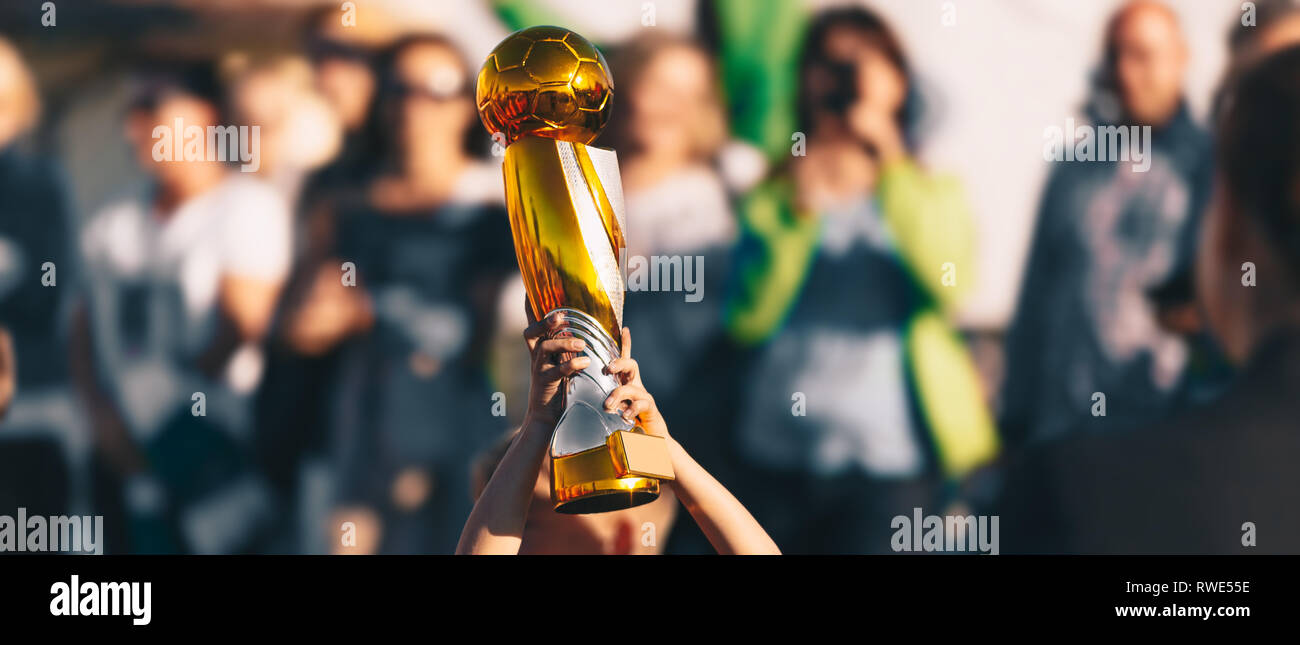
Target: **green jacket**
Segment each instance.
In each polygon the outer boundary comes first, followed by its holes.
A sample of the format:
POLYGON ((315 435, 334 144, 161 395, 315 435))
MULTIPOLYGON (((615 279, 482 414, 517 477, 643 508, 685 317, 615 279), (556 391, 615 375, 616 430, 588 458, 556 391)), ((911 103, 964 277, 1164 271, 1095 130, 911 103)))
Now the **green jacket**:
MULTIPOLYGON (((997 455, 998 440, 978 375, 962 341, 946 317, 973 283, 972 223, 960 185, 952 177, 927 175, 909 160, 883 168, 875 197, 894 242, 897 255, 923 296, 903 329, 909 384, 920 404, 923 420, 934 442, 943 473, 957 479, 997 455)), ((742 247, 724 315, 728 333, 739 345, 759 345, 779 332, 799 298, 820 245, 821 233, 818 217, 795 211, 793 189, 788 180, 776 179, 764 183, 742 199, 740 207, 742 247)))

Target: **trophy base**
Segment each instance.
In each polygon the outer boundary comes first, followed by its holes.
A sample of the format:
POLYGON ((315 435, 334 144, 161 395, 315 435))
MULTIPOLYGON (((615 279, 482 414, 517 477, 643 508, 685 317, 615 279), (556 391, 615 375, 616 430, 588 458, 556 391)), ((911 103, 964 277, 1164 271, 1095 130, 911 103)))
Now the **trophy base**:
POLYGON ((557 423, 551 443, 552 469, 552 499, 555 511, 570 514, 600 513, 634 507, 656 500, 660 493, 660 480, 672 480, 673 474, 666 442, 663 438, 649 435, 618 414, 604 409, 604 400, 619 384, 604 368, 620 355, 618 345, 601 323, 580 310, 561 308, 547 314, 565 313, 564 325, 554 334, 579 338, 587 344, 583 353, 591 359, 590 365, 567 379, 563 387, 565 410, 557 423))
POLYGON ((570 514, 600 513, 630 508, 654 501, 660 494, 660 481, 656 478, 635 476, 619 478, 607 446, 599 446, 575 454, 553 457, 551 471, 553 504, 556 512, 570 514))

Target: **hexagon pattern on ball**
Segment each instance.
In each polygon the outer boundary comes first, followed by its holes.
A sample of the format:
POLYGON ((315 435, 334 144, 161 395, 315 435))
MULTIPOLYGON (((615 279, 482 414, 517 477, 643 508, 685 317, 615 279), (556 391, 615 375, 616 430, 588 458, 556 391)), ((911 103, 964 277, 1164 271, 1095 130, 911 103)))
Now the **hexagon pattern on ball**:
POLYGON ((614 87, 608 64, 598 49, 577 33, 559 27, 539 26, 520 30, 506 37, 490 54, 479 72, 476 101, 481 120, 489 133, 502 133, 507 146, 526 134, 585 144, 594 140, 609 119, 614 87))

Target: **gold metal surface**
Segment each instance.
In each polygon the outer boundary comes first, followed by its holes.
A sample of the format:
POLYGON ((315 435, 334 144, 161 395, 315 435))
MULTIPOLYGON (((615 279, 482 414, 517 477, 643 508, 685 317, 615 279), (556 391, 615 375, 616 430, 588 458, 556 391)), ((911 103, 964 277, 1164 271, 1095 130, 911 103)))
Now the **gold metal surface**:
POLYGON ((597 242, 606 245, 606 253, 616 261, 625 245, 623 233, 605 191, 598 182, 588 182, 587 194, 572 195, 560 159, 562 147, 571 147, 581 168, 590 168, 589 155, 582 144, 571 144, 538 137, 526 137, 507 147, 503 167, 506 200, 517 258, 533 315, 539 320, 553 310, 566 307, 580 310, 595 318, 618 347, 621 336, 622 277, 617 266, 598 267, 588 246, 597 242), (585 240, 576 200, 583 200, 596 209, 604 240, 585 240), (617 284, 616 294, 605 286, 608 282, 617 284))
POLYGON ((619 431, 608 436, 607 443, 617 477, 651 477, 662 480, 674 480, 674 473, 668 451, 667 441, 663 438, 641 432, 619 431))
POLYGON ((607 446, 598 446, 575 454, 558 457, 553 457, 551 473, 552 485, 552 499, 556 512, 573 514, 604 512, 633 507, 657 499, 660 493, 660 484, 657 479, 645 477, 618 477, 607 446))
POLYGON ((612 105, 613 83, 608 64, 600 52, 582 36, 561 27, 540 26, 520 30, 506 37, 490 54, 479 72, 476 101, 481 119, 490 133, 503 133, 507 144, 514 143, 526 134, 586 144, 593 140, 607 122, 612 105))

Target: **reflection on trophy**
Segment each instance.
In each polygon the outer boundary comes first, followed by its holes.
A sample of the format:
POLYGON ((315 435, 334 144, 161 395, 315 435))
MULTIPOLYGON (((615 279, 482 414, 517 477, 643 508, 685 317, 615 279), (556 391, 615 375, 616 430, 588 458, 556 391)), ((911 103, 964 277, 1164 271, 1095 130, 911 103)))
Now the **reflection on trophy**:
POLYGON ((504 164, 505 194, 516 252, 533 316, 538 319, 563 313, 563 325, 557 334, 582 338, 591 364, 564 384, 564 409, 551 442, 552 498, 558 513, 589 513, 623 509, 652 501, 659 496, 660 480, 673 478, 665 439, 650 435, 604 408, 604 399, 620 384, 602 369, 620 354, 624 282, 620 261, 625 244, 626 221, 616 153, 588 146, 608 120, 614 86, 602 54, 582 36, 563 28, 544 26, 521 30, 505 38, 488 57, 477 78, 477 105, 482 121, 497 143, 506 145, 504 164))

